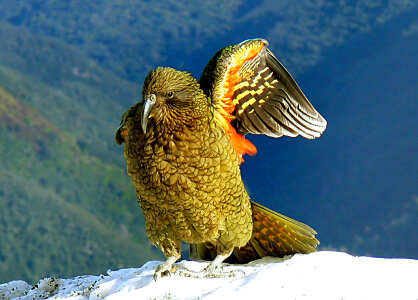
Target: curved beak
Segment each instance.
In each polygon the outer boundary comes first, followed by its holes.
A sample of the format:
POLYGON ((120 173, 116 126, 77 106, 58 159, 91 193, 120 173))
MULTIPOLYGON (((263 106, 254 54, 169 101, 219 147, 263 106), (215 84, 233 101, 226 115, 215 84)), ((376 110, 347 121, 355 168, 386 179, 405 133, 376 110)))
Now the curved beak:
POLYGON ((148 120, 152 115, 152 111, 154 106, 156 102, 156 96, 153 94, 149 95, 146 95, 142 110, 142 117, 141 124, 144 134, 147 132, 147 128, 148 120))

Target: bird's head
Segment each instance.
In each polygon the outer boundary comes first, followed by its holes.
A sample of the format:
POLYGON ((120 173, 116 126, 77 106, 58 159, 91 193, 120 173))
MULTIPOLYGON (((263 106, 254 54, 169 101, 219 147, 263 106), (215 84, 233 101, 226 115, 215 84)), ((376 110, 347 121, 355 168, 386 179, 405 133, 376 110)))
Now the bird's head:
POLYGON ((160 67, 151 71, 147 76, 144 82, 143 89, 143 102, 141 116, 141 123, 144 134, 146 133, 150 126, 160 124, 166 128, 171 130, 186 125, 191 126, 195 120, 207 115, 208 109, 208 103, 205 95, 201 89, 198 82, 190 73, 186 72, 178 71, 172 68, 164 67, 160 67))

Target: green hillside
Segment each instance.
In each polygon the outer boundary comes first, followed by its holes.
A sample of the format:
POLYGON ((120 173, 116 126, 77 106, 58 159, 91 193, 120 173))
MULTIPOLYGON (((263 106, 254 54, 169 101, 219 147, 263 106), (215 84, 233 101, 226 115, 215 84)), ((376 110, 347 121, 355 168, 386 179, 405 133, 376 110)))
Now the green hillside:
POLYGON ((46 79, 29 77, 30 71, 16 65, 14 70, 0 64, 0 265, 0 282, 21 278, 30 282, 38 281, 40 277, 57 275, 67 277, 81 273, 99 273, 111 268, 138 266, 150 259, 159 257, 159 252, 149 246, 131 182, 128 178, 123 164, 114 162, 120 154, 103 147, 113 142, 114 129, 102 120, 103 114, 96 115, 93 105, 95 100, 98 111, 113 103, 109 101, 100 108, 101 96, 106 97, 101 90, 70 80, 61 80, 60 86, 52 87, 46 83, 46 79), (79 89, 83 99, 70 97, 73 86, 79 89), (21 97, 24 101, 14 97, 12 93, 21 97), (92 126, 86 127, 89 122, 84 118, 88 118, 92 126), (101 131, 100 126, 110 129, 101 131), (105 162, 100 156, 107 157, 105 162), (107 139, 104 144, 100 139, 107 139))
POLYGON ((97 64, 75 48, 53 39, 38 36, 31 34, 24 29, 19 29, 0 22, 0 84, 13 95, 40 112, 47 119, 54 123, 59 129, 69 132, 76 138, 76 142, 79 146, 104 160, 117 160, 121 162, 121 153, 115 144, 113 135, 120 116, 126 108, 137 101, 138 94, 136 85, 120 79, 111 73, 100 68, 97 64))

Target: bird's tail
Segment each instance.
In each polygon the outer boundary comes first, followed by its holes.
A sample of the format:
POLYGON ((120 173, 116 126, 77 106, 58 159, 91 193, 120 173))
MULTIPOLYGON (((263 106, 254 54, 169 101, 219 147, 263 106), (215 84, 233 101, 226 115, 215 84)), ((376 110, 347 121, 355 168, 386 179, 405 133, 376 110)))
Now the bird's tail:
MULTIPOLYGON (((253 217, 253 233, 251 238, 247 244, 243 247, 234 249, 233 253, 227 262, 234 263, 244 263, 266 256, 282 257, 288 255, 299 253, 310 253, 315 251, 319 242, 315 237, 316 231, 302 223, 273 211, 251 200, 253 217)), ((196 245, 191 245, 191 259, 203 259, 208 260, 213 259, 216 255, 216 250, 211 245, 205 244, 200 244, 196 245)))

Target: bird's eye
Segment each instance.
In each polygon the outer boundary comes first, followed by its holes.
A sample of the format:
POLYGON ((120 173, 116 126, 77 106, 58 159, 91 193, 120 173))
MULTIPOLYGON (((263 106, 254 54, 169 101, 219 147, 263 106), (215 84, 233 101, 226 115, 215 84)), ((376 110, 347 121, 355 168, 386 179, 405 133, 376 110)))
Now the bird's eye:
POLYGON ((168 98, 172 98, 174 95, 175 94, 171 91, 167 94, 168 98))

